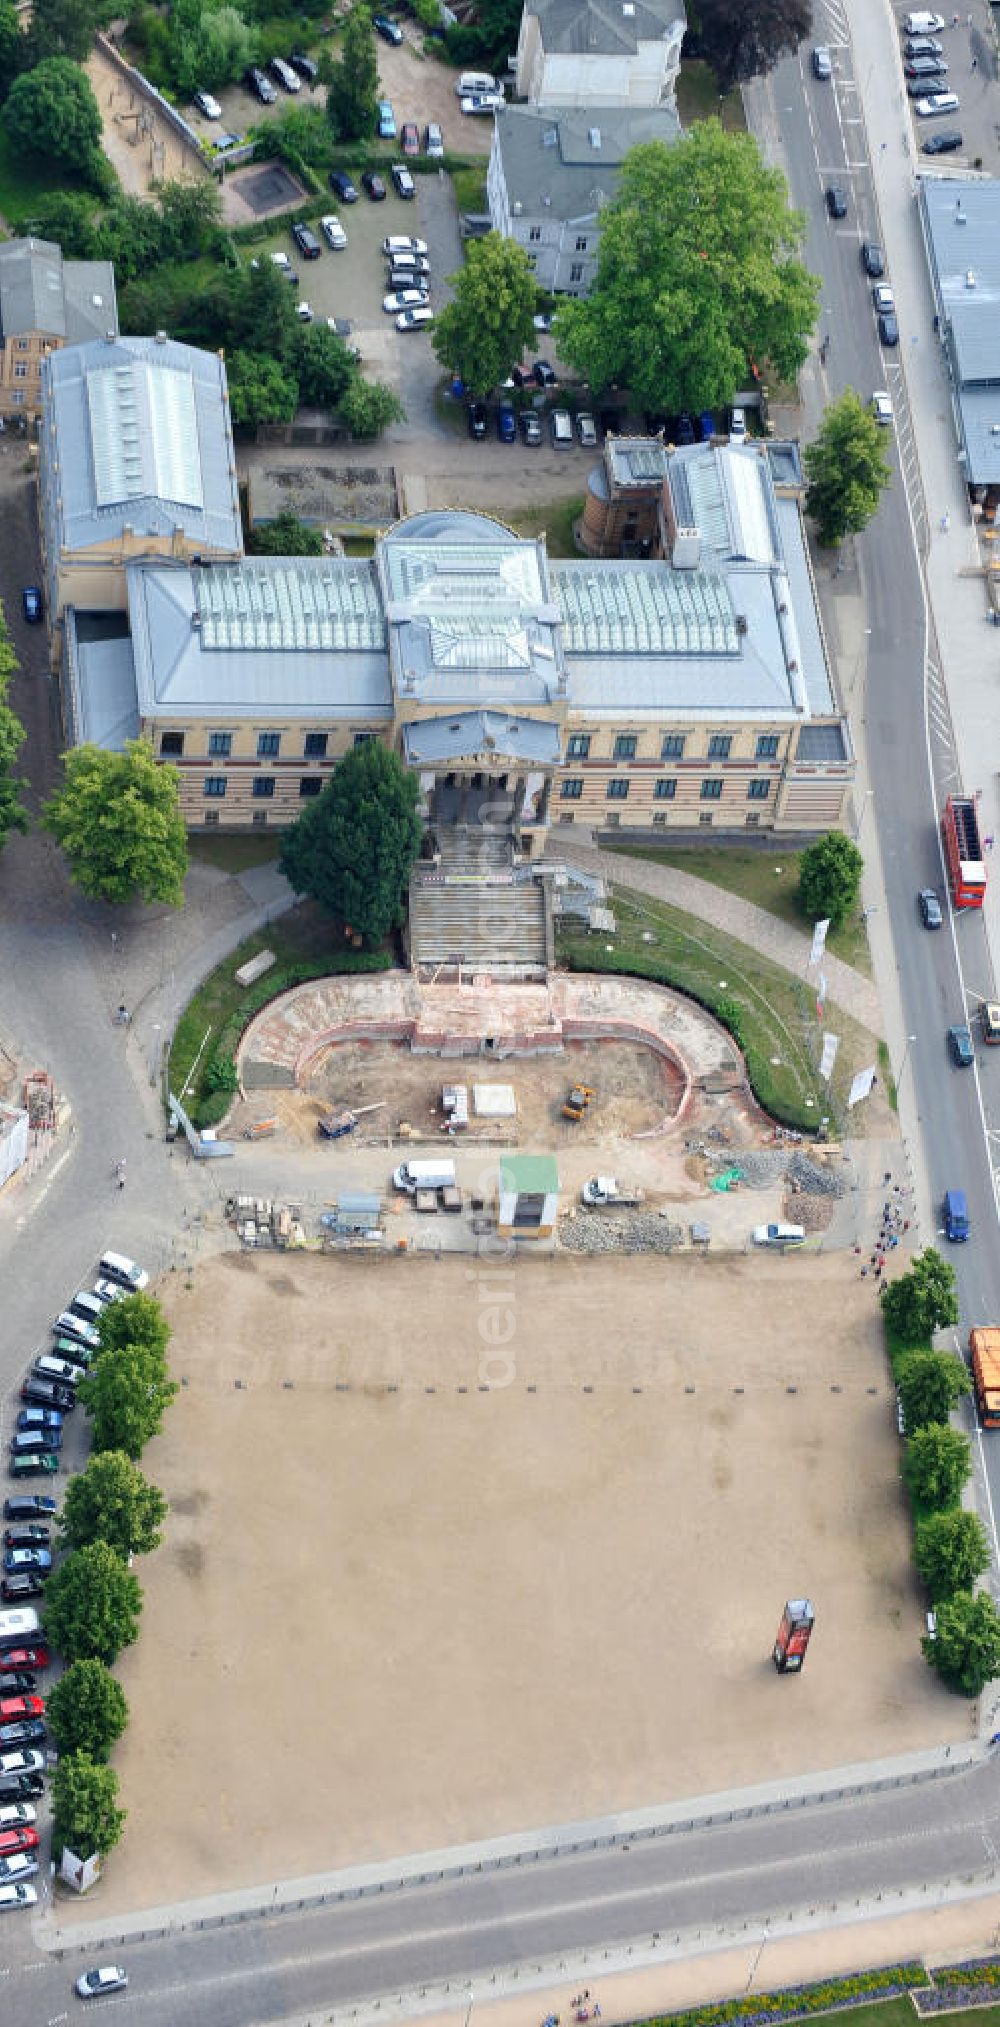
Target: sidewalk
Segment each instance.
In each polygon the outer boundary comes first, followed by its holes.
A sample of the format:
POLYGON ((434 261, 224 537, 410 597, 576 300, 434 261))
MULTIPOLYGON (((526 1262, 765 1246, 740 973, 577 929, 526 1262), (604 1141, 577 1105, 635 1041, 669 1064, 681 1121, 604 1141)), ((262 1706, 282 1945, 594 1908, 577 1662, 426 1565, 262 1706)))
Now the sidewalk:
MULTIPOLYGON (((599 873, 609 882, 628 887, 683 910, 716 927, 800 977, 806 976, 812 940, 771 913, 716 885, 670 866, 601 849, 562 828, 550 835, 545 857, 577 864, 585 871, 599 873)), ((873 982, 827 951, 821 961, 831 1000, 876 1036, 883 1034, 883 1021, 878 992, 873 982)), ((776 840, 773 852, 780 859, 781 847, 776 840)))

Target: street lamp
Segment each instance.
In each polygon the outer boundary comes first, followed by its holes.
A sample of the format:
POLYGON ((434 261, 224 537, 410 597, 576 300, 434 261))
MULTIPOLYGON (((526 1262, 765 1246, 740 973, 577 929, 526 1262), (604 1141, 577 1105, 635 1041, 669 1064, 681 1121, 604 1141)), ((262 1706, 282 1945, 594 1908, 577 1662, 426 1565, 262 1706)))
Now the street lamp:
POLYGON ((858 844, 869 802, 874 798, 874 791, 870 786, 864 793, 860 810, 853 836, 854 843, 858 844))
POLYGON ((913 1034, 907 1036, 904 1051, 896 1081, 897 1095, 901 1086, 903 1077, 909 1056, 911 1046, 918 1038, 913 1034))

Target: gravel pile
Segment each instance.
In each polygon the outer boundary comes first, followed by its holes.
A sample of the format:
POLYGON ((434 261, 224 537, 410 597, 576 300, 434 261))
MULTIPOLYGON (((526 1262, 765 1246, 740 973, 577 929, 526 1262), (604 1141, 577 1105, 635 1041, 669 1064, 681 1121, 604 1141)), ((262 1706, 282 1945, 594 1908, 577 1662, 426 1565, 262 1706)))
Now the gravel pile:
POLYGON ((655 1214, 637 1211, 629 1214, 620 1214, 611 1219, 589 1214, 562 1218, 558 1228, 560 1244, 566 1249, 581 1254, 595 1255, 599 1254, 670 1253, 683 1243, 683 1228, 655 1214))
POLYGON ((818 1164, 802 1151, 776 1147, 772 1149, 749 1150, 727 1155, 713 1152, 709 1158, 717 1168, 739 1167, 745 1186, 758 1189, 770 1188, 784 1181, 790 1189, 824 1197, 841 1197, 848 1187, 846 1176, 836 1169, 818 1164))

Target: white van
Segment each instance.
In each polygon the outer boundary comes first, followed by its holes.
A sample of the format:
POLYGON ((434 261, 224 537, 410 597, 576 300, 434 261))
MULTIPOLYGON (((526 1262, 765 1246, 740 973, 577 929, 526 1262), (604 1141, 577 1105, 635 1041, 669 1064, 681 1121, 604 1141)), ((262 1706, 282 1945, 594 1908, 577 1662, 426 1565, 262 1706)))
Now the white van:
POLYGON ((942 18, 938 15, 929 11, 924 10, 907 13, 903 21, 903 27, 907 36, 923 36, 936 34, 944 25, 942 18))
POLYGON ((433 1160, 417 1160, 403 1163, 393 1171, 393 1184, 397 1190, 412 1193, 421 1190, 437 1190, 456 1185, 455 1161, 447 1159, 433 1160))
POLYGON ((120 1284, 131 1293, 141 1292, 148 1286, 149 1274, 128 1257, 109 1251, 102 1255, 99 1265, 99 1275, 103 1278, 120 1284))
POLYGON ((554 447, 573 447, 574 443, 573 425, 571 415, 567 410, 555 409, 550 414, 550 429, 554 447))
POLYGON ((461 74, 455 85, 456 94, 460 97, 473 96, 483 94, 496 94, 500 89, 492 74, 469 71, 461 74))
POLYGON ((30 1644, 36 1640, 40 1633, 40 1624, 37 1611, 31 1607, 0 1609, 0 1648, 16 1644, 30 1644))

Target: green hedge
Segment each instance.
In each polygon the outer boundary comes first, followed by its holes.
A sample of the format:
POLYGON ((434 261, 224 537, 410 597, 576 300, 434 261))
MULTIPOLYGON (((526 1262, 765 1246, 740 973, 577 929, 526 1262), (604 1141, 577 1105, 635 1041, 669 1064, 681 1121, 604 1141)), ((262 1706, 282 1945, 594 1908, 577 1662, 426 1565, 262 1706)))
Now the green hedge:
POLYGON ((726 2027, 726 2023, 744 2023, 744 2027, 808 2017, 812 2014, 853 2007, 873 1998, 898 1996, 910 1990, 929 1986, 932 1981, 924 1966, 917 1962, 903 1962, 808 1986, 799 1986, 737 1998, 646 2020, 641 2027, 726 2027))

